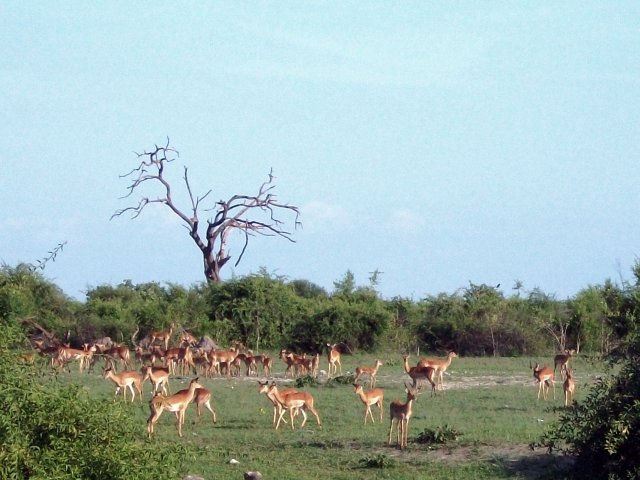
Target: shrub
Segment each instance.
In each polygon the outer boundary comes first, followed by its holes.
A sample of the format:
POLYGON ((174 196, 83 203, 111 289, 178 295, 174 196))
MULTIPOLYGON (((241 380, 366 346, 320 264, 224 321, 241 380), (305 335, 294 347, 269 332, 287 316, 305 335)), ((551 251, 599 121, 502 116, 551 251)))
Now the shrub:
POLYGON ((386 455, 382 454, 368 454, 361 458, 358 463, 360 468, 374 468, 379 469, 390 468, 395 465, 395 461, 391 458, 386 455))
POLYGON ((575 403, 562 414, 557 424, 547 431, 535 446, 544 446, 550 451, 556 450, 576 457, 571 473, 577 478, 589 477, 597 479, 640 478, 640 400, 640 351, 640 337, 635 338, 635 348, 630 348, 628 359, 618 374, 598 381, 593 387, 584 401, 575 403))
POLYGON ((415 440, 417 443, 433 445, 434 444, 446 444, 457 440, 461 434, 454 428, 448 425, 444 425, 433 429, 426 428, 418 434, 415 440))
POLYGON ((6 321, 0 321, 0 406, 0 462, 0 478, 15 479, 37 478, 42 479, 145 479, 175 478, 184 471, 183 462, 185 448, 175 444, 166 446, 151 444, 144 440, 144 427, 134 420, 130 412, 121 404, 91 399, 85 390, 76 386, 63 386, 51 378, 39 376, 32 366, 19 364, 15 346, 23 342, 24 338, 16 325, 6 321))

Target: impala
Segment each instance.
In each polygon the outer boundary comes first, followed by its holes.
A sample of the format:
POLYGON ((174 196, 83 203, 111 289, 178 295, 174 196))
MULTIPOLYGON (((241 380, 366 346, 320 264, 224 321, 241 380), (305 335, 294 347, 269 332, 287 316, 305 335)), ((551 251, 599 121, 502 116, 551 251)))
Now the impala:
MULTIPOLYGON (((276 426, 277 416, 283 410, 280 404, 275 397, 272 392, 269 391, 269 386, 268 381, 262 382, 258 381, 260 386, 259 393, 266 395, 268 399, 272 402, 273 406, 273 417, 272 424, 276 426)), ((288 388, 280 391, 280 395, 287 395, 291 393, 299 393, 295 388, 288 388)), ((298 411, 293 414, 297 415, 298 411)), ((282 419, 284 420, 286 424, 286 420, 282 419)))
POLYGON ((238 353, 234 350, 222 351, 224 350, 218 350, 209 352, 209 357, 212 365, 217 365, 220 375, 223 363, 227 369, 227 376, 230 376, 231 372, 231 364, 235 359, 238 353))
POLYGON ((198 338, 193 335, 187 331, 183 330, 179 338, 179 345, 182 347, 195 347, 199 342, 198 338))
POLYGON ((568 368, 570 359, 575 355, 576 351, 572 349, 570 350, 565 350, 565 354, 559 354, 554 357, 554 374, 555 374, 557 367, 560 366, 560 371, 561 379, 563 379, 568 368))
POLYGON ((188 406, 194 398, 198 388, 205 388, 199 383, 197 377, 190 381, 188 389, 181 390, 170 396, 164 396, 157 394, 150 400, 150 408, 151 412, 147 422, 147 429, 149 437, 151 437, 156 423, 164 411, 174 412, 176 416, 178 434, 182 438, 182 427, 184 423, 185 413, 188 406))
POLYGON ((573 375, 572 369, 566 369, 566 378, 563 384, 564 396, 564 402, 565 408, 572 402, 575 390, 575 383, 573 375))
POLYGON ((280 357, 287 365, 284 375, 286 378, 287 373, 291 372, 291 369, 294 368, 294 372, 292 372, 292 376, 297 376, 304 368, 304 364, 305 360, 304 357, 288 351, 284 349, 280 351, 280 357))
POLYGON ((104 369, 103 374, 103 378, 113 381, 116 387, 114 398, 115 399, 122 388, 125 401, 126 402, 127 389, 129 389, 131 393, 133 402, 135 398, 134 385, 140 396, 140 399, 142 399, 143 390, 142 377, 140 373, 136 371, 126 371, 119 373, 115 373, 111 367, 109 367, 104 369))
MULTIPOLYGON (((271 374, 272 360, 269 356, 263 354, 253 355, 254 361, 254 365, 261 365, 265 376, 269 376, 271 374)), ((256 370, 256 376, 257 374, 257 368, 256 370)))
POLYGON ((403 363, 405 372, 412 378, 413 382, 412 388, 416 388, 419 380, 427 380, 431 384, 432 390, 432 396, 436 395, 436 384, 434 380, 435 378, 436 372, 435 368, 427 366, 423 367, 416 366, 411 368, 408 361, 409 355, 403 355, 403 363))
POLYGON ((163 342, 166 351, 169 347, 169 342, 173 333, 175 326, 172 322, 168 331, 155 331, 150 333, 150 345, 158 341, 163 342))
POLYGON ((303 428, 306 422, 307 418, 305 411, 307 409, 313 413, 316 418, 319 427, 321 427, 320 417, 314 407, 314 400, 311 394, 307 392, 297 392, 284 395, 278 391, 276 384, 274 381, 268 389, 269 394, 273 395, 282 408, 280 412, 278 420, 276 424, 276 430, 277 430, 286 410, 288 409, 292 428, 294 430, 294 422, 293 422, 295 411, 299 409, 303 416, 303 421, 299 428, 303 428))
POLYGON ((104 354, 112 366, 115 360, 119 360, 123 368, 129 368, 130 364, 130 352, 127 346, 114 344, 113 346, 104 352, 104 354))
POLYGON ((78 360, 79 364, 79 372, 81 373, 90 363, 94 353, 97 347, 93 346, 85 350, 81 350, 68 347, 60 347, 57 352, 57 360, 61 365, 65 365, 72 360, 78 360))
POLYGON ((538 384, 538 394, 537 398, 540 399, 541 392, 545 401, 547 398, 547 394, 549 386, 550 382, 553 388, 554 401, 555 399, 555 386, 554 371, 550 367, 546 366, 540 367, 538 363, 536 363, 534 368, 530 362, 530 367, 533 371, 533 375, 536 380, 538 384))
POLYGON ((168 367, 142 366, 141 371, 144 383, 148 378, 153 388, 151 395, 153 396, 161 390, 164 395, 168 394, 169 379, 170 373, 168 367))
POLYGON ((355 374, 354 383, 358 383, 358 381, 362 375, 368 375, 370 379, 370 388, 375 387, 376 382, 376 378, 379 367, 384 364, 377 358, 373 367, 364 366, 355 368, 355 374))
POLYGON ((365 406, 365 413, 364 424, 366 425, 368 415, 371 419, 372 423, 375 423, 371 410, 371 405, 377 405, 380 413, 380 420, 382 423, 383 417, 383 405, 384 393, 382 389, 378 388, 374 388, 367 392, 365 392, 362 386, 354 382, 355 394, 358 395, 365 406))
POLYGON ((406 400, 404 403, 399 400, 395 400, 389 405, 390 419, 390 424, 388 445, 391 446, 391 442, 394 420, 397 428, 397 441, 400 448, 401 449, 407 446, 408 440, 408 427, 412 412, 413 403, 417 397, 417 393, 414 388, 408 387, 405 383, 405 391, 407 395, 406 400))
POLYGON ((331 378, 332 374, 336 374, 339 366, 340 371, 340 375, 342 375, 341 356, 341 352, 337 348, 337 344, 331 344, 327 343, 328 350, 327 355, 329 365, 328 370, 328 376, 331 378))
POLYGON ((443 358, 432 359, 428 358, 424 358, 419 361, 417 365, 419 367, 431 367, 435 369, 438 376, 438 382, 442 391, 443 387, 443 377, 444 373, 451 364, 453 358, 457 358, 459 356, 454 352, 452 351, 448 353, 447 358, 441 359, 443 358))
POLYGON ((197 412, 198 418, 200 418, 203 406, 207 408, 211 412, 213 419, 213 424, 217 423, 216 414, 212 408, 210 403, 211 399, 211 392, 205 388, 201 387, 200 388, 196 388, 193 400, 197 407, 197 412))
POLYGON ((58 358, 59 351, 61 347, 59 345, 55 345, 45 346, 44 341, 42 340, 34 340, 34 348, 41 356, 45 356, 50 358, 50 364, 52 368, 56 367, 59 363, 58 358))

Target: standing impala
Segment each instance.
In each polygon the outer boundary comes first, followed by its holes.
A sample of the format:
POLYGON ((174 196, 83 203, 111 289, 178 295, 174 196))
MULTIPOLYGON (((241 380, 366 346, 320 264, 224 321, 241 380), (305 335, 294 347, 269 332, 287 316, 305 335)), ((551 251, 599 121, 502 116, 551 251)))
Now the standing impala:
POLYGON ((372 423, 375 423, 371 410, 371 405, 377 405, 380 413, 380 420, 382 423, 383 417, 383 404, 384 394, 383 390, 379 388, 375 388, 367 392, 365 392, 362 386, 354 382, 355 394, 358 396, 365 406, 365 413, 364 424, 366 425, 368 415, 371 419, 372 423))
POLYGON ((188 389, 181 390, 170 396, 164 396, 157 394, 150 400, 150 408, 151 412, 147 422, 147 429, 149 437, 152 435, 155 424, 165 410, 176 413, 177 425, 177 429, 180 437, 182 437, 182 427, 184 423, 185 413, 188 406, 194 398, 198 388, 204 388, 198 381, 197 377, 190 381, 188 389))
POLYGON ((441 358, 434 359, 428 358, 424 358, 419 361, 417 365, 419 367, 431 367, 435 369, 438 376, 438 382, 441 390, 443 390, 443 377, 444 373, 451 364, 453 358, 459 357, 455 352, 452 351, 448 353, 447 357, 443 359, 441 358))
POLYGON ((572 369, 566 369, 566 378, 563 384, 564 396, 564 402, 565 408, 572 402, 575 390, 575 382, 573 378, 573 373, 572 369))
POLYGON ((168 367, 143 366, 141 369, 144 383, 148 378, 153 387, 151 395, 153 396, 161 390, 164 395, 168 395, 169 378, 170 374, 168 367))
POLYGON ((398 400, 392 401, 389 408, 390 416, 390 425, 388 445, 391 446, 391 442, 394 420, 397 428, 397 441, 400 449, 406 447, 408 442, 408 426, 412 413, 412 406, 417 397, 417 391, 405 384, 405 391, 407 395, 406 400, 404 403, 398 400))
POLYGON ((360 366, 355 369, 355 374, 354 383, 358 383, 359 378, 363 375, 369 375, 370 381, 370 388, 375 387, 376 382, 376 378, 379 367, 384 364, 377 358, 373 367, 364 366, 360 367, 360 366))
POLYGON ((560 366, 560 371, 561 379, 565 379, 564 378, 568 368, 570 359, 575 355, 576 351, 572 349, 570 350, 565 350, 565 354, 559 354, 554 357, 554 374, 555 374, 557 367, 560 366))
POLYGON ((403 363, 405 371, 408 375, 412 378, 413 382, 412 388, 417 388, 418 382, 420 380, 427 380, 431 384, 432 390, 432 396, 436 395, 436 384, 434 380, 435 378, 436 372, 435 368, 429 366, 419 367, 421 366, 410 367, 408 361, 409 355, 403 355, 403 363))
POLYGON ((125 401, 126 403, 127 389, 129 389, 131 393, 133 402, 135 398, 134 385, 142 400, 143 388, 142 384, 143 380, 141 374, 136 371, 126 371, 119 373, 115 373, 111 367, 109 367, 103 370, 103 378, 109 379, 115 383, 116 389, 114 399, 115 399, 122 388, 125 401))
POLYGON ((533 371, 533 375, 536 380, 538 384, 538 394, 537 398, 540 399, 541 392, 544 400, 546 400, 549 386, 549 383, 551 383, 553 390, 553 395, 554 401, 556 397, 555 394, 555 385, 554 372, 549 366, 540 367, 538 363, 536 363, 534 368, 530 362, 530 367, 533 371))
POLYGON ((166 351, 169 347, 169 342, 173 333, 175 327, 175 323, 172 323, 168 331, 155 331, 150 333, 150 346, 157 341, 163 342, 166 351))
POLYGON ((316 418, 318 425, 321 427, 320 417, 314 407, 314 398, 307 392, 301 392, 291 393, 284 395, 278 390, 274 381, 269 388, 267 392, 275 398, 282 408, 279 414, 278 420, 276 424, 276 430, 277 430, 286 410, 288 409, 292 428, 294 430, 294 414, 297 409, 303 414, 303 421, 299 428, 303 428, 306 422, 307 418, 305 411, 307 409, 313 413, 316 418))
POLYGON ((338 344, 331 344, 327 343, 328 350, 327 354, 328 362, 328 376, 331 378, 332 374, 336 374, 339 366, 340 371, 340 375, 342 375, 341 356, 341 351, 337 348, 338 344))

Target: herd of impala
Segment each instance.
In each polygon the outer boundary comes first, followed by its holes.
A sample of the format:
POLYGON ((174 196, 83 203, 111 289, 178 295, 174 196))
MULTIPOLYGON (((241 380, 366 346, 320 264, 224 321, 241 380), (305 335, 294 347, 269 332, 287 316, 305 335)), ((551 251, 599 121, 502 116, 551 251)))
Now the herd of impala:
MULTIPOLYGON (((65 345, 45 346, 42 340, 34 341, 34 351, 50 358, 53 368, 67 368, 71 361, 77 361, 80 372, 91 369, 99 357, 104 359, 103 378, 115 383, 115 397, 122 391, 125 402, 129 391, 133 403, 137 392, 139 399, 143 399, 143 385, 148 380, 151 385, 150 415, 147 421, 148 436, 153 434, 155 425, 164 411, 173 412, 176 417, 178 434, 181 438, 187 407, 192 403, 196 404, 198 418, 205 407, 211 414, 214 425, 218 419, 211 405, 211 392, 199 383, 199 376, 226 375, 240 375, 243 365, 245 376, 258 376, 258 366, 265 378, 271 376, 272 360, 268 355, 255 355, 249 350, 245 350, 239 342, 227 350, 196 348, 200 341, 184 329, 180 334, 177 347, 169 347, 176 327, 173 323, 168 330, 151 332, 144 347, 135 342, 136 331, 132 337, 135 359, 142 367, 133 371, 129 348, 123 345, 112 344, 107 346, 98 342, 84 345, 83 349, 75 349, 65 345), (172 375, 188 375, 192 370, 196 375, 187 388, 169 395, 169 380, 172 375), (118 364, 124 369, 119 373, 115 371, 118 364)), ((408 425, 421 382, 430 384, 432 396, 444 388, 444 374, 457 354, 452 351, 444 358, 421 358, 414 367, 409 362, 409 355, 402 355, 404 371, 412 380, 411 384, 405 384, 406 401, 394 400, 389 404, 390 425, 388 443, 391 446, 394 424, 397 432, 397 444, 401 449, 407 446, 408 425)), ((259 381, 259 394, 265 394, 273 406, 273 424, 277 430, 283 422, 287 424, 286 413, 292 430, 296 416, 302 415, 301 429, 306 424, 308 411, 314 415, 318 426, 322 426, 312 394, 292 388, 279 389, 274 381, 259 381)), ((371 365, 358 366, 355 370, 353 385, 355 394, 365 407, 364 425, 368 419, 375 423, 371 407, 376 405, 381 423, 384 415, 384 390, 376 387, 378 370, 384 363, 378 359, 371 365), (366 391, 361 381, 367 379, 369 384, 366 391)), ((546 400, 549 387, 553 388, 555 400, 555 376, 558 366, 563 384, 565 407, 572 401, 576 384, 568 361, 576 354, 573 349, 554 357, 554 368, 529 364, 538 387, 538 397, 546 400)), ((301 355, 282 349, 278 356, 286 366, 284 376, 310 375, 318 377, 321 355, 301 355)), ((342 374, 341 358, 345 344, 327 344, 328 378, 342 374)))

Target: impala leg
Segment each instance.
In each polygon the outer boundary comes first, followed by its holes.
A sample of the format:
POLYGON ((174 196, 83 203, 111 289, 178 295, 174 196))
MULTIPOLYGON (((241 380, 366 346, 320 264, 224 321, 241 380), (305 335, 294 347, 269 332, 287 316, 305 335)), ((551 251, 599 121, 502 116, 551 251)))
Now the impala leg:
POLYGON ((177 426, 179 437, 182 437, 182 429, 183 413, 182 411, 178 411, 177 413, 176 411, 177 425, 177 426))
POLYGON ((213 418, 213 422, 214 424, 217 423, 216 415, 210 404, 210 401, 206 401, 204 405, 211 413, 213 418))
POLYGON ((163 411, 163 407, 157 408, 152 405, 151 409, 151 413, 150 416, 147 421, 147 429, 149 437, 150 437, 154 430, 154 426, 156 422, 157 422, 163 411))
POLYGON ((285 413, 285 408, 284 410, 281 406, 279 409, 279 414, 275 429, 277 430, 279 427, 280 423, 282 420, 285 413))
POLYGON ((392 418, 391 417, 389 433, 388 443, 389 447, 391 445, 391 441, 393 428, 394 419, 392 418))
POLYGON ((364 424, 366 425, 367 421, 367 417, 371 415, 372 423, 375 423, 372 416, 370 407, 371 406, 367 405, 365 412, 364 424))

